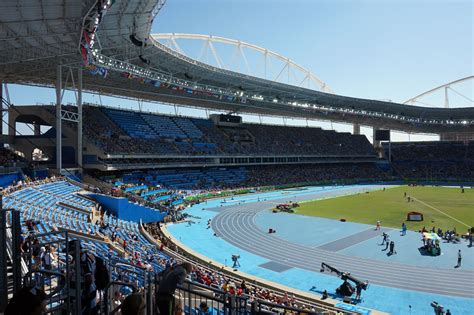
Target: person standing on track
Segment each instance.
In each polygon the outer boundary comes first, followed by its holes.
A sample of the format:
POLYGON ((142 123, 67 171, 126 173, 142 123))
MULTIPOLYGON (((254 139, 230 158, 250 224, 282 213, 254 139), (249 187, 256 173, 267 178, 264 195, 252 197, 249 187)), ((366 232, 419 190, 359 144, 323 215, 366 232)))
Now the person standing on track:
POLYGON ((376 227, 375 230, 380 230, 381 228, 381 223, 379 219, 376 223, 376 227))
POLYGON ((385 243, 389 243, 388 242, 389 235, 387 233, 383 232, 382 237, 383 235, 383 240, 381 245, 384 245, 385 243))
POLYGON ((401 236, 405 236, 406 235, 407 227, 405 223, 403 221, 402 225, 401 236))
POLYGON ((388 254, 389 256, 398 253, 395 250, 395 245, 394 241, 391 241, 390 244, 390 250, 388 254))
POLYGON ((457 268, 461 267, 462 258, 461 251, 460 249, 458 252, 457 266, 456 264, 455 268, 457 268))
POLYGON ((385 243, 386 241, 386 246, 384 250, 385 252, 387 250, 390 244, 389 239, 389 235, 387 234, 386 240, 385 243))

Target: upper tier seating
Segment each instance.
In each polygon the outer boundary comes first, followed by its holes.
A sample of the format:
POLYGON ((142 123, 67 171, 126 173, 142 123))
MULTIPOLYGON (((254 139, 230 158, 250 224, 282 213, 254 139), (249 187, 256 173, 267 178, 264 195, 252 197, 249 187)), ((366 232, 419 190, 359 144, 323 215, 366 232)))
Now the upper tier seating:
POLYGON ((102 109, 91 106, 85 106, 85 115, 89 117, 99 116, 102 111, 112 120, 104 120, 103 124, 112 126, 100 126, 113 131, 114 136, 104 136, 88 129, 94 129, 97 122, 92 119, 91 125, 85 119, 85 136, 93 143, 98 145, 109 153, 115 153, 173 155, 177 154, 188 155, 294 155, 339 156, 376 156, 375 151, 365 136, 355 136, 348 133, 340 133, 330 130, 323 130, 319 128, 281 126, 272 125, 242 124, 238 127, 217 127, 210 119, 204 119, 167 116, 112 109, 102 109), (121 134, 126 134, 133 139, 125 139, 121 134))
POLYGON ((180 129, 184 131, 189 137, 190 138, 195 139, 199 139, 202 137, 203 133, 193 124, 192 120, 188 119, 189 118, 174 117, 173 119, 174 121, 180 129))
POLYGON ((187 136, 173 121, 170 117, 165 116, 161 116, 150 114, 140 114, 143 119, 155 130, 160 137, 167 138, 187 138, 187 136))
POLYGON ((134 138, 151 139, 156 139, 160 136, 153 130, 147 122, 142 119, 142 116, 134 112, 121 111, 117 110, 105 109, 105 113, 116 123, 129 135, 134 138))

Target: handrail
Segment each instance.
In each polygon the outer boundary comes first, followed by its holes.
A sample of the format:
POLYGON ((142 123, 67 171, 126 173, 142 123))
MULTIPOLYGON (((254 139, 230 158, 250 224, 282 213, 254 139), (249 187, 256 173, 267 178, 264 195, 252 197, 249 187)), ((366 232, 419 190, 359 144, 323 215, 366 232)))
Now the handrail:
POLYGON ((63 281, 58 281, 58 285, 53 291, 46 295, 46 299, 47 299, 53 296, 62 290, 63 290, 66 284, 66 278, 64 274, 59 272, 48 270, 42 269, 38 269, 40 270, 30 270, 26 273, 24 277, 25 281, 34 273, 47 274, 45 275, 54 276, 58 276, 56 277, 62 278, 63 281))
MULTIPOLYGON (((13 261, 12 244, 12 236, 11 229, 7 229, 6 231, 7 237, 7 242, 6 246, 8 257, 9 257, 11 261, 13 261)), ((21 258, 21 268, 22 278, 28 272, 28 268, 23 258, 21 258)))

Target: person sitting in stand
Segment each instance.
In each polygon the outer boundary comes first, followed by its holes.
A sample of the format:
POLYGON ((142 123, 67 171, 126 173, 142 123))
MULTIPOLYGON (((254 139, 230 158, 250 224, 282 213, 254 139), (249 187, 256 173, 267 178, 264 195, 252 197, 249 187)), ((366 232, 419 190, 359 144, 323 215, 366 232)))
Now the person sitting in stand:
POLYGON ((208 306, 206 302, 204 302, 204 301, 200 303, 199 308, 197 314, 202 315, 208 315, 212 314, 212 313, 208 306))

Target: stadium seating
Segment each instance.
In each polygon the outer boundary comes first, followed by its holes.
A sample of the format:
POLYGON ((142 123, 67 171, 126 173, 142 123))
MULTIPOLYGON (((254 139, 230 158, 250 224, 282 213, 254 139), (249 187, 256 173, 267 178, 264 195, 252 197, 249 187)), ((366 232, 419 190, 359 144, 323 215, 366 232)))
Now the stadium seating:
POLYGON ((193 124, 192 120, 191 120, 187 118, 178 117, 174 117, 173 119, 176 124, 189 138, 194 139, 200 139, 203 135, 202 131, 193 124))
MULTIPOLYGON (((146 185, 138 185, 131 187, 123 188, 127 191, 133 191, 148 188, 147 192, 141 192, 141 196, 148 197, 151 195, 157 195, 170 192, 167 190, 195 190, 222 187, 231 187, 243 185, 247 178, 246 173, 246 169, 242 167, 236 168, 217 168, 195 169, 179 169, 157 170, 151 170, 147 172, 142 172, 124 173, 122 177, 118 177, 103 179, 112 182, 118 182, 122 185, 115 185, 121 187, 128 184, 146 183, 146 185), (152 187, 166 187, 167 189, 157 189, 152 187)), ((166 194, 154 199, 149 198, 149 200, 161 201, 166 194)))
POLYGON ((160 137, 167 138, 187 138, 187 136, 173 121, 170 117, 150 114, 141 114, 141 117, 157 132, 160 137))
MULTIPOLYGON (((58 263, 53 269, 54 274, 64 274, 66 269, 65 241, 63 233, 50 233, 59 230, 69 231, 69 240, 76 239, 80 241, 81 248, 97 257, 102 258, 108 268, 111 280, 131 284, 136 288, 150 290, 150 273, 158 273, 174 263, 176 258, 181 260, 185 257, 171 251, 173 257, 165 253, 150 241, 149 237, 155 236, 164 244, 172 245, 158 233, 156 223, 148 224, 146 236, 137 223, 122 220, 106 214, 101 215, 97 223, 92 223, 91 218, 95 212, 96 204, 78 193, 83 189, 61 179, 48 179, 40 182, 30 182, 8 190, 4 196, 5 206, 11 209, 19 210, 20 214, 22 239, 20 246, 24 251, 22 257, 27 258, 28 262, 22 262, 29 271, 38 272, 30 281, 36 285, 38 289, 61 284, 53 280, 55 276, 48 276, 44 261, 41 257, 46 250, 45 246, 51 246, 54 260, 58 263), (35 244, 38 244, 39 254, 35 254, 35 244), (137 267, 135 271, 129 268, 137 267)), ((221 301, 218 296, 214 296, 212 292, 222 293, 222 289, 227 282, 242 283, 240 279, 198 263, 194 263, 190 275, 193 287, 201 293, 205 290, 211 294, 207 299, 221 301)), ((256 285, 248 283, 246 287, 262 305, 278 303, 283 307, 286 295, 268 288, 262 289, 256 285)), ((47 308, 60 307, 66 296, 63 290, 53 299, 48 300, 47 308)), ((213 305, 213 314, 224 314, 223 301, 213 305)), ((294 306, 315 310, 313 306, 304 306, 299 300, 293 299, 294 306)), ((184 307, 189 314, 201 314, 196 307, 184 307)), ((119 286, 108 292, 123 291, 125 295, 133 292, 119 286)), ((247 297, 243 296, 242 307, 250 307, 245 302, 247 297)), ((183 201, 176 201, 176 205, 183 201)))
POLYGON ((246 185, 251 187, 254 186, 279 185, 285 185, 299 183, 350 183, 354 181, 361 182, 366 182, 383 181, 392 179, 390 171, 388 172, 384 171, 372 163, 343 163, 339 164, 317 164, 299 165, 296 167, 292 165, 272 166, 261 166, 248 168, 246 185))
POLYGON ((25 227, 27 221, 36 221, 34 229, 38 233, 47 233, 61 228, 75 233, 85 246, 101 257, 108 258, 113 257, 119 261, 142 265, 146 261, 152 265, 154 271, 162 271, 166 264, 156 258, 166 260, 170 258, 157 250, 155 245, 151 244, 141 233, 137 223, 121 220, 108 215, 104 215, 102 225, 91 223, 92 210, 96 207, 96 203, 77 194, 82 189, 63 180, 50 183, 30 186, 12 193, 4 197, 4 208, 20 210, 23 224, 23 233, 27 234, 25 227), (124 250, 133 258, 122 258, 120 253, 108 244, 114 232, 116 235, 115 240, 126 241, 127 246, 124 250), (156 257, 147 261, 146 257, 156 257), (141 257, 139 262, 135 257, 141 257))
MULTIPOLYGON (((464 142, 440 142, 412 142, 392 143, 391 151, 392 157, 392 165, 400 177, 406 179, 424 180, 457 181, 461 180, 468 181, 474 180, 474 142, 462 143, 464 142)), ((385 145, 385 153, 388 157, 389 152, 388 145, 385 145)))
POLYGON ((116 110, 106 109, 103 111, 119 126, 129 135, 134 138, 153 139, 158 138, 158 134, 143 120, 141 115, 140 115, 135 112, 130 112, 116 110))
POLYGON ((277 126, 273 125, 242 124, 237 127, 226 127, 216 126, 211 120, 194 118, 176 117, 106 108, 99 108, 92 106, 85 106, 85 116, 93 118, 85 121, 85 134, 88 141, 102 148, 108 153, 124 153, 135 154, 142 153, 164 155, 173 155, 177 154, 190 155, 301 155, 324 156, 368 156, 375 157, 375 152, 365 136, 355 136, 348 133, 340 133, 330 130, 323 130, 319 128, 277 126), (113 130, 112 132, 98 133, 95 129, 113 130), (108 119, 97 121, 97 117, 101 117, 103 112, 108 119))

